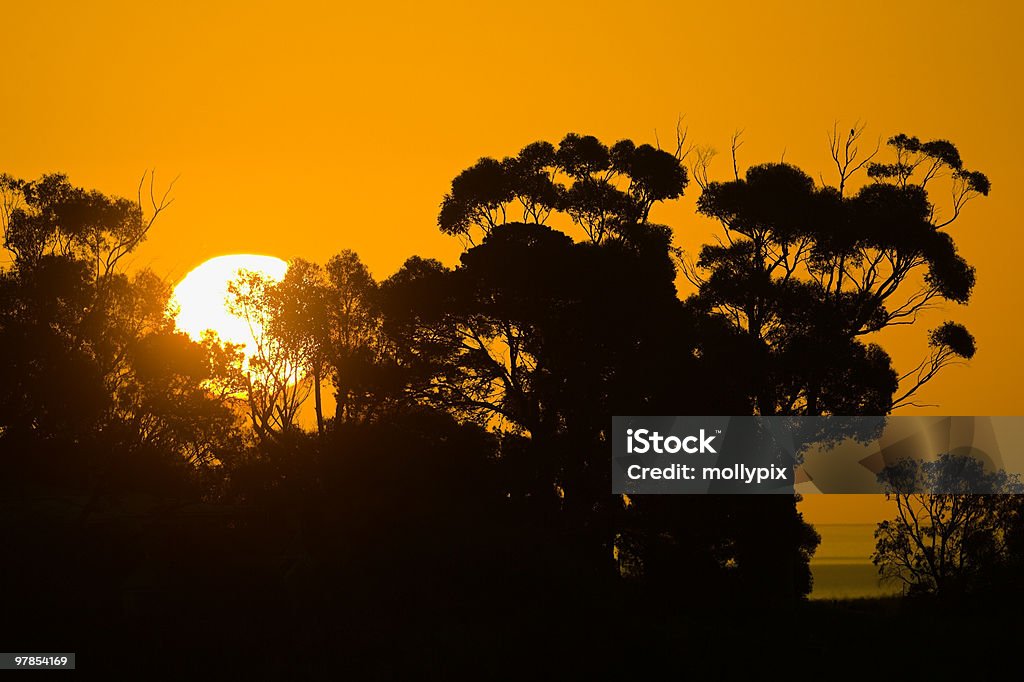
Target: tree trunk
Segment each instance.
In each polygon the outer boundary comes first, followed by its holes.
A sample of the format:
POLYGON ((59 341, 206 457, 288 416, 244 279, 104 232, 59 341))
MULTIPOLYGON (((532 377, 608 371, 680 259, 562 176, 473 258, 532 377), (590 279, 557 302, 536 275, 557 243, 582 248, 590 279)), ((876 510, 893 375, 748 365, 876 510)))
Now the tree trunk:
POLYGON ((321 383, 321 371, 319 367, 314 370, 314 389, 315 409, 317 424, 317 429, 318 435, 323 436, 324 424, 322 408, 321 383))

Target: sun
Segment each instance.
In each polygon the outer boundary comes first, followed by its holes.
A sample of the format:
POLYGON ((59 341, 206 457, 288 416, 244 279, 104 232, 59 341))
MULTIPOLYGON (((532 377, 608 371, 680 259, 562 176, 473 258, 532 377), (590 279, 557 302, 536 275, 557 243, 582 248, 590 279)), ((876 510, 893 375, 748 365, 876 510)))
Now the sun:
POLYGON ((197 341, 201 340, 203 333, 208 330, 216 331, 221 341, 244 345, 243 351, 247 359, 255 346, 253 334, 245 320, 230 313, 227 306, 228 286, 238 275, 241 270, 257 272, 274 281, 280 281, 284 276, 288 266, 285 261, 272 256, 249 254, 234 254, 217 257, 206 261, 188 273, 174 288, 171 302, 178 310, 175 320, 177 329, 197 341))

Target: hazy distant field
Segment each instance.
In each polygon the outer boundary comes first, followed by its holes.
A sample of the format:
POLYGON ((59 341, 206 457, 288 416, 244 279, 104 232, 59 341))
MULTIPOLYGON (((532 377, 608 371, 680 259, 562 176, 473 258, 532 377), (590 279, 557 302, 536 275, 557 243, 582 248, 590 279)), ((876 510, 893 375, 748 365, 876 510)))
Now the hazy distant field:
POLYGON ((814 588, 811 595, 811 599, 833 599, 882 596, 898 593, 899 587, 891 585, 879 586, 876 569, 870 562, 870 556, 874 548, 874 524, 848 524, 840 525, 823 524, 815 526, 823 538, 811 565, 814 578, 814 588))

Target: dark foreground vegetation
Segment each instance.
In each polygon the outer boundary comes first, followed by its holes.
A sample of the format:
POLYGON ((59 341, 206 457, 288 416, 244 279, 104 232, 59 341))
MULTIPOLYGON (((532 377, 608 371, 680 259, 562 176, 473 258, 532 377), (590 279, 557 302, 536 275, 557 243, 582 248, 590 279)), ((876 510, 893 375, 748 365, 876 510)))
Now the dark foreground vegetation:
MULTIPOLYGON (((725 182, 710 179, 711 151, 688 147, 681 133, 675 150, 569 135, 558 144, 534 143, 507 160, 483 159, 457 176, 441 207, 438 226, 467 246, 455 268, 415 255, 395 274, 378 283, 353 252, 343 251, 322 266, 296 260, 280 284, 242 272, 228 304, 266 331, 249 359, 211 335, 198 344, 173 330, 166 283, 148 271, 125 272, 124 262, 169 203, 151 185, 133 202, 79 189, 57 174, 29 182, 3 177, 5 246, 13 261, 0 274, 0 344, 5 364, 0 399, 0 530, 7 550, 0 566, 5 649, 77 651, 81 667, 207 670, 211 666, 279 673, 302 671, 514 675, 696 668, 723 670, 761 660, 820 663, 868 641, 867 628, 898 627, 918 636, 930 600, 887 609, 805 603, 817 533, 800 517, 793 497, 627 497, 610 495, 609 432, 612 414, 883 414, 914 401, 918 391, 949 362, 974 355, 974 339, 955 321, 930 331, 921 366, 900 373, 869 334, 909 321, 935 301, 968 302, 975 276, 944 229, 972 198, 989 192, 986 176, 965 168, 953 144, 898 135, 878 155, 858 152, 859 129, 830 137, 839 180, 823 187, 794 165, 751 166, 725 182), (701 189, 697 210, 721 224, 720 237, 691 260, 673 245, 672 230, 650 220, 655 205, 681 197, 693 178, 701 189), (937 207, 930 194, 937 184, 952 192, 953 206, 937 207), (682 272, 696 291, 683 300, 675 287, 682 272), (299 428, 302 406, 315 412, 315 429, 299 428), (335 397, 334 415, 326 414, 324 393, 335 397)), ((994 569, 944 584, 947 606, 970 592, 977 610, 996 585, 994 569)), ((1014 594, 1012 546, 990 525, 1001 594, 1014 594)))

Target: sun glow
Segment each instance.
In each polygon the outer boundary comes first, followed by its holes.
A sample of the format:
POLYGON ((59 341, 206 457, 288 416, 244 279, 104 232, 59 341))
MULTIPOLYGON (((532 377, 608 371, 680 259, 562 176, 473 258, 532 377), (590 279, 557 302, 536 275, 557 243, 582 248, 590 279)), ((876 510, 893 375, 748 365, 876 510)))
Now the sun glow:
POLYGON ((246 254, 235 254, 213 258, 203 263, 188 273, 175 287, 171 302, 178 310, 175 320, 177 329, 198 341, 207 329, 217 333, 221 341, 245 345, 243 351, 248 359, 255 345, 253 331, 258 334, 260 330, 251 330, 245 320, 230 313, 227 303, 229 283, 235 279, 241 270, 257 272, 274 281, 281 281, 288 267, 286 262, 273 256, 246 254))

